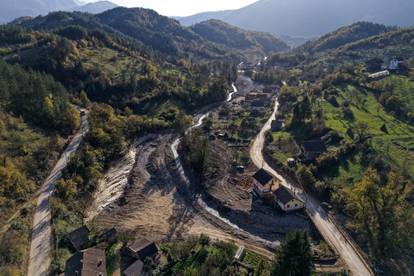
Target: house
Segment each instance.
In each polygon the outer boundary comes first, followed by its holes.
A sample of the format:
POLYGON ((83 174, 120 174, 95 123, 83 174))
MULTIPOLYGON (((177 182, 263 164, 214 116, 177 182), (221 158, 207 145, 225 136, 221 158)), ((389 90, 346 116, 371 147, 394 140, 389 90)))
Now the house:
POLYGON ((261 198, 271 198, 272 196, 272 188, 274 185, 278 185, 278 181, 270 174, 265 170, 264 169, 260 169, 253 175, 254 189, 253 191, 261 198))
POLYGON ((388 67, 388 70, 394 71, 395 70, 399 70, 400 68, 400 64, 403 63, 402 61, 396 58, 395 58, 391 60, 388 67))
POLYGON ((143 271, 144 267, 144 263, 140 260, 136 260, 135 262, 130 265, 127 269, 123 271, 122 275, 125 276, 140 276, 144 274, 143 271))
POLYGON ((84 247, 89 241, 89 230, 86 225, 73 231, 65 236, 63 240, 65 244, 74 251, 78 251, 84 247))
POLYGON ((282 119, 276 119, 271 122, 271 130, 274 131, 281 131, 284 127, 284 120, 282 119))
POLYGON ((390 75, 390 72, 388 70, 384 70, 384 71, 377 72, 369 75, 368 77, 371 79, 379 79, 390 75))
POLYGON ((315 160, 319 155, 326 151, 326 148, 322 140, 318 139, 316 140, 306 141, 302 143, 301 147, 302 153, 302 161, 307 162, 311 162, 315 160))
POLYGON ((65 269, 65 276, 72 276, 76 275, 83 276, 107 276, 106 269, 106 260, 105 251, 101 249, 95 248, 89 248, 85 250, 80 251, 75 254, 66 262, 65 269))
POLYGON ((156 256, 158 252, 158 249, 155 243, 146 239, 142 238, 135 241, 132 245, 127 248, 127 252, 130 256, 143 261, 144 260, 148 257, 148 258, 152 258, 156 256))
POLYGON ((100 235, 99 240, 102 241, 111 243, 115 241, 117 238, 117 231, 114 227, 106 231, 100 235))
POLYGON ((299 210, 305 207, 304 203, 293 195, 291 193, 287 188, 281 185, 280 185, 276 191, 274 193, 276 202, 283 211, 287 212, 299 210))

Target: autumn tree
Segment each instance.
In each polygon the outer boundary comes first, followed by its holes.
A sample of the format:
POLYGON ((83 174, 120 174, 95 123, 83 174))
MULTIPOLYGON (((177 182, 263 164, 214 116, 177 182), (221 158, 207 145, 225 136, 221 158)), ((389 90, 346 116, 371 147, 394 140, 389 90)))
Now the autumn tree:
POLYGON ((370 253, 376 263, 382 266, 393 270, 392 266, 400 260, 405 260, 413 248, 414 226, 413 220, 414 216, 413 207, 408 203, 408 198, 412 191, 412 183, 408 181, 393 171, 385 179, 379 176, 376 170, 372 169, 368 169, 363 179, 352 188, 346 190, 348 199, 348 203, 347 207, 353 215, 354 220, 352 226, 368 244, 370 253))

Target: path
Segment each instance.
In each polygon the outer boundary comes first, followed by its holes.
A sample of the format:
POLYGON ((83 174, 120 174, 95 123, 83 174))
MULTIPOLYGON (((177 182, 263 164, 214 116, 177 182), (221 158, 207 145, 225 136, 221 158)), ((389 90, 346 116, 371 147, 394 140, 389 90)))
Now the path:
POLYGON ((51 262, 51 255, 53 247, 51 219, 51 213, 49 203, 50 198, 55 189, 55 183, 62 176, 62 171, 68 163, 72 155, 77 149, 82 141, 85 134, 89 131, 88 114, 86 110, 80 109, 84 114, 81 117, 81 125, 79 131, 74 136, 69 144, 64 151, 51 173, 45 181, 41 189, 41 192, 37 200, 37 205, 33 218, 30 255, 28 273, 29 276, 43 276, 48 275, 51 262))

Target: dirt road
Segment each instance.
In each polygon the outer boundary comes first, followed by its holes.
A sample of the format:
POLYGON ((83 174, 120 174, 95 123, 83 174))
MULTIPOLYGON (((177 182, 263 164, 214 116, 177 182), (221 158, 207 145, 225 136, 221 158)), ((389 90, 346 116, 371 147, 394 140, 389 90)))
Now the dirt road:
POLYGON ((262 167, 279 179, 284 186, 288 188, 302 200, 306 203, 306 209, 308 214, 319 231, 327 242, 338 252, 349 268, 353 275, 364 276, 374 275, 374 274, 364 258, 359 253, 350 240, 342 233, 340 228, 336 224, 332 222, 327 213, 320 207, 320 203, 314 198, 308 195, 298 188, 288 183, 286 179, 278 173, 265 162, 262 151, 265 143, 265 133, 270 130, 272 121, 274 120, 280 104, 276 101, 273 113, 253 142, 250 151, 250 155, 253 162, 257 167, 262 168, 262 167))
POLYGON ((43 276, 48 274, 51 263, 51 254, 53 246, 51 223, 51 215, 49 203, 50 198, 55 189, 55 183, 62 176, 62 171, 68 163, 72 155, 77 149, 82 141, 85 134, 89 131, 88 114, 86 110, 81 109, 84 113, 81 118, 81 126, 78 132, 74 136, 71 141, 62 154, 60 158, 41 188, 41 192, 37 200, 37 204, 34 216, 33 217, 33 223, 31 241, 30 255, 28 271, 28 276, 43 276))

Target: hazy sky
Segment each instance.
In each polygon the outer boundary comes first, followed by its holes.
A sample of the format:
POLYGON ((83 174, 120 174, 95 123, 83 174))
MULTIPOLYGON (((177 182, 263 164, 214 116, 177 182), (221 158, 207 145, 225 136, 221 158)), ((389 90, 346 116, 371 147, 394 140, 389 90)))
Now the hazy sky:
MULTIPOLYGON (((199 12, 241 8, 242 7, 248 5, 257 1, 258 0, 109 0, 119 5, 130 7, 141 7, 150 8, 155 10, 161 14, 170 16, 174 15, 176 16, 191 15, 199 12)), ((98 0, 83 0, 83 2, 95 2, 98 0)))

